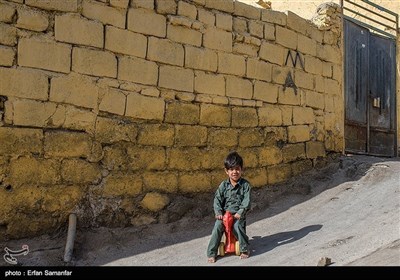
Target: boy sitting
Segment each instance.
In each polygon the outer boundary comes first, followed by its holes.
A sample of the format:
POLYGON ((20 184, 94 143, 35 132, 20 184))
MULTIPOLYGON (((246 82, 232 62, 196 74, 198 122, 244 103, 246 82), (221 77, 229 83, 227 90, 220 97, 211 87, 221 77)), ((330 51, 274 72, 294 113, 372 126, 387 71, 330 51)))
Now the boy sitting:
POLYGON ((243 168, 243 158, 236 152, 230 152, 224 161, 225 171, 228 176, 226 180, 222 181, 215 193, 213 206, 216 220, 211 236, 207 251, 208 262, 213 264, 216 260, 219 245, 224 232, 223 217, 225 211, 230 211, 234 217, 233 233, 239 242, 240 254, 240 258, 244 259, 249 257, 248 244, 249 246, 249 239, 246 233, 246 212, 250 209, 251 197, 251 185, 247 180, 241 177, 243 168))

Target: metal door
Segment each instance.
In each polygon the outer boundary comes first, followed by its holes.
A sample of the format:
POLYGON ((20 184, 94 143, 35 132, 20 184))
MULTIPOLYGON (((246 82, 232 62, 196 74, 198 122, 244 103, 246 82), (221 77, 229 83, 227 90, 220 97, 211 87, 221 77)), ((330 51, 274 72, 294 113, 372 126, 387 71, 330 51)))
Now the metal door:
POLYGON ((345 148, 347 152, 359 153, 383 156, 395 156, 396 146, 395 111, 395 67, 396 59, 395 41, 372 33, 366 28, 360 26, 350 21, 345 20, 344 40, 345 50, 345 142, 345 148))

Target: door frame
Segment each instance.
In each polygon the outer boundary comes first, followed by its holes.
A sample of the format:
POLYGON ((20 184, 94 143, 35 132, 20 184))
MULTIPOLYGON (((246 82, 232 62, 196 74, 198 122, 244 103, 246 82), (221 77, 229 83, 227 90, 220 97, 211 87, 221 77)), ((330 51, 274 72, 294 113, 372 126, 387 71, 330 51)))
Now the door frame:
MULTIPOLYGON (((345 41, 346 35, 345 20, 349 21, 363 29, 368 30, 368 48, 370 48, 369 43, 371 36, 381 37, 387 39, 393 40, 394 52, 394 65, 393 104, 391 104, 394 116, 393 121, 390 120, 391 116, 389 115, 390 124, 393 124, 394 133, 393 146, 393 151, 392 155, 375 154, 370 152, 370 146, 371 142, 370 135, 371 134, 370 127, 371 101, 369 95, 369 81, 368 88, 365 112, 366 116, 366 125, 365 129, 366 137, 366 141, 365 152, 357 151, 352 150, 346 147, 346 137, 344 137, 344 152, 372 155, 396 157, 398 154, 398 148, 397 107, 397 96, 398 92, 397 83, 399 82, 396 69, 397 63, 397 51, 396 41, 398 37, 399 27, 399 15, 367 0, 361 0, 363 5, 355 3, 354 0, 340 0, 340 4, 342 9, 342 35, 343 49, 342 53, 343 61, 343 83, 342 88, 343 90, 344 114, 343 118, 344 122, 344 136, 346 136, 346 125, 352 121, 346 120, 347 90, 346 82, 348 73, 346 71, 345 41), (375 12, 378 9, 380 13, 375 12), (357 21, 354 17, 358 17, 357 21)), ((389 128, 385 133, 391 134, 392 129, 389 128)), ((371 55, 368 52, 368 61, 371 55)))

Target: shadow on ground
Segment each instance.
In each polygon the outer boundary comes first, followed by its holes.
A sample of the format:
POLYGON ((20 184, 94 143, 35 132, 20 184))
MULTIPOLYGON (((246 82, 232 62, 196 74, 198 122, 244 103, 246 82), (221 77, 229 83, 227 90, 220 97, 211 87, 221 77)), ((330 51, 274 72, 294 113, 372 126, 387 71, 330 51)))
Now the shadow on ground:
POLYGON ((251 255, 253 256, 262 254, 274 249, 279 246, 294 242, 306 236, 311 232, 317 231, 321 229, 323 225, 317 224, 319 225, 314 225, 306 226, 298 230, 283 232, 263 237, 259 236, 254 236, 250 239, 251 249, 251 255))

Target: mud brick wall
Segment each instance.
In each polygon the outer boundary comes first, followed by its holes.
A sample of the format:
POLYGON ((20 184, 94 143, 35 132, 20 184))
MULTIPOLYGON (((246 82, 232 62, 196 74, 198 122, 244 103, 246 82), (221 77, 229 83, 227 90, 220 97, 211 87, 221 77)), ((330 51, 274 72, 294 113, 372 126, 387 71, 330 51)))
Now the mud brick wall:
POLYGON ((331 154, 341 153, 343 149, 343 110, 340 32, 316 26, 294 14, 260 9, 230 0, 101 0, 0 0, 0 235, 2 239, 23 237, 52 232, 67 223, 69 212, 78 213, 78 226, 133 226, 177 220, 188 210, 183 202, 188 197, 198 199, 198 204, 208 204, 205 200, 224 178, 223 159, 229 151, 236 150, 244 156, 246 176, 257 189, 280 183, 313 167, 331 154))

